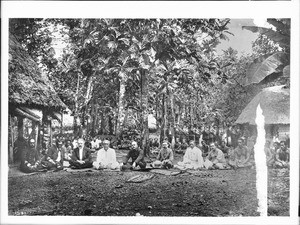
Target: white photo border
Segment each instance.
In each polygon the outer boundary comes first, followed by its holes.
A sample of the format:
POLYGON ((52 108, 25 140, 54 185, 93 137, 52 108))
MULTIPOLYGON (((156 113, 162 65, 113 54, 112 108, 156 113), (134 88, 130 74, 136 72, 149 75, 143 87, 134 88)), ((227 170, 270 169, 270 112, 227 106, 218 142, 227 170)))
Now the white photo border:
POLYGON ((299 26, 299 0, 293 0, 291 1, 243 1, 239 2, 235 1, 216 1, 212 2, 194 1, 107 1, 100 2, 68 1, 2 1, 2 7, 1 46, 2 51, 1 78, 1 191, 1 224, 298 224, 299 178, 299 76, 299 26), (87 217, 77 216, 48 216, 47 218, 40 216, 8 216, 8 156, 7 152, 8 146, 8 62, 8 24, 9 18, 228 18, 235 19, 270 18, 291 18, 291 102, 290 106, 291 110, 291 123, 290 127, 291 147, 290 192, 290 217, 269 217, 265 218, 255 217, 164 217, 100 217, 91 216, 87 217))

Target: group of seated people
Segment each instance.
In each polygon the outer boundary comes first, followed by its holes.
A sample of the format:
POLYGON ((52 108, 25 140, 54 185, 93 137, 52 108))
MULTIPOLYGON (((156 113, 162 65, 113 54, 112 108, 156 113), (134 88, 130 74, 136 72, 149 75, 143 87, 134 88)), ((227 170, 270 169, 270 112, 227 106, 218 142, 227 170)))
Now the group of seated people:
MULTIPOLYGON (((110 148, 110 141, 105 139, 102 143, 102 147, 97 152, 96 162, 92 158, 92 151, 85 144, 84 139, 79 138, 75 145, 71 145, 69 140, 64 146, 62 140, 53 140, 53 144, 48 148, 44 148, 40 151, 35 148, 35 139, 30 139, 29 144, 22 152, 20 170, 26 173, 51 170, 63 170, 63 161, 68 161, 71 169, 95 168, 99 170, 108 169, 113 170, 146 169, 145 155, 144 150, 139 147, 136 141, 132 141, 131 147, 123 161, 120 163, 117 161, 115 149, 110 148)), ((209 149, 206 153, 196 146, 194 140, 190 141, 184 153, 183 160, 174 165, 174 155, 173 151, 169 146, 169 142, 164 140, 158 153, 155 161, 150 164, 151 167, 169 169, 173 167, 181 170, 190 169, 198 170, 199 169, 221 169, 232 168, 251 167, 255 165, 254 160, 253 149, 248 149, 244 143, 243 139, 239 139, 237 148, 229 148, 223 141, 219 146, 214 142, 210 143, 209 149)), ((275 142, 273 148, 265 148, 268 166, 280 168, 285 167, 289 167, 289 150, 285 145, 285 141, 279 143, 275 142)))
POLYGON ((64 146, 61 141, 53 141, 51 147, 43 149, 42 151, 37 150, 35 146, 35 139, 29 139, 29 146, 24 148, 22 152, 21 159, 20 170, 26 173, 41 172, 51 170, 57 171, 63 169, 63 161, 69 161, 69 167, 73 169, 94 168, 99 170, 106 169, 114 170, 139 169, 146 169, 146 163, 144 157, 144 151, 140 148, 138 146, 137 142, 133 141, 130 150, 122 163, 118 163, 116 156, 115 150, 109 147, 111 142, 105 139, 102 143, 103 147, 97 151, 96 161, 93 161, 92 156, 92 150, 86 147, 84 139, 79 138, 74 146, 74 150, 70 145, 64 146))

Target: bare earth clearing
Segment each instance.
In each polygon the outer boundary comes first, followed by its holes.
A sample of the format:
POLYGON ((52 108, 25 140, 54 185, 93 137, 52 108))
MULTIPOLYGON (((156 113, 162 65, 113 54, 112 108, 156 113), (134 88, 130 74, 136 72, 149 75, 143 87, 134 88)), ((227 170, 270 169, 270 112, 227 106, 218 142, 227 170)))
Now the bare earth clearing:
MULTIPOLYGON (((145 174, 151 172, 103 172, 99 171, 67 172, 66 171, 41 173, 41 174, 9 176, 8 185, 9 215, 73 215, 82 216, 86 215, 101 216, 135 216, 137 212, 145 216, 258 216, 255 183, 255 169, 241 169, 236 171, 232 170, 226 170, 202 171, 194 175, 187 173, 171 176, 155 174, 153 178, 142 183, 125 183, 128 179, 138 174, 145 174)), ((269 215, 276 216, 289 216, 289 171, 284 169, 278 170, 269 170, 269 185, 268 189, 269 215)), ((176 161, 181 156, 176 155, 176 161)))

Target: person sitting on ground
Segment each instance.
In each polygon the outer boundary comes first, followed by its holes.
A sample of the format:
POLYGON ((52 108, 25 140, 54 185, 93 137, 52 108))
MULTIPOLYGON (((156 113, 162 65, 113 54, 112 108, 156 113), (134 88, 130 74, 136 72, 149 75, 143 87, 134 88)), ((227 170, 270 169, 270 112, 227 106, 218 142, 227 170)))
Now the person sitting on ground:
POLYGON ((209 152, 209 146, 205 141, 201 141, 200 148, 202 152, 202 156, 204 160, 207 156, 209 152))
POLYGON ((144 159, 144 151, 138 147, 138 145, 136 141, 133 141, 131 145, 131 149, 130 150, 126 156, 123 162, 123 164, 121 168, 122 170, 133 169, 138 169, 138 167, 141 169, 145 169, 146 167, 146 163, 144 159), (131 158, 131 162, 130 163, 128 162, 131 158))
POLYGON ((251 150, 249 150, 247 146, 245 146, 243 141, 240 137, 238 140, 238 145, 235 149, 236 158, 237 162, 237 166, 241 168, 244 167, 249 167, 253 166, 253 164, 250 159, 251 157, 251 150))
POLYGON ((289 150, 286 146, 284 141, 281 141, 280 144, 280 148, 276 151, 275 160, 275 166, 278 168, 289 168, 289 150))
POLYGON ((73 151, 72 144, 70 140, 69 139, 66 143, 65 148, 64 160, 69 161, 71 160, 72 153, 73 151))
POLYGON ((236 152, 233 146, 232 146, 230 147, 229 148, 228 153, 227 164, 234 169, 237 169, 238 167, 237 163, 237 159, 236 152))
POLYGON ((78 140, 78 147, 73 150, 73 153, 69 162, 72 169, 76 169, 91 168, 93 167, 93 164, 90 150, 84 146, 85 141, 83 141, 85 140, 81 138, 79 139, 78 140))
POLYGON ((207 143, 208 143, 209 146, 211 143, 215 143, 216 141, 216 135, 212 132, 209 133, 209 138, 207 143))
POLYGON ((174 166, 175 167, 182 170, 187 169, 199 169, 203 168, 204 164, 202 155, 202 151, 199 148, 195 147, 195 143, 192 139, 190 142, 190 147, 188 147, 183 158, 183 160, 182 162, 178 162, 178 165, 174 166))
POLYGON ((168 147, 168 142, 166 141, 165 140, 162 144, 162 148, 159 153, 155 162, 153 162, 152 166, 155 168, 163 168, 168 169, 173 167, 173 159, 174 159, 173 155, 173 151, 169 148, 168 147))
POLYGON ((29 142, 29 146, 24 148, 22 151, 21 158, 20 170, 25 173, 29 173, 41 171, 42 168, 41 165, 40 155, 38 151, 35 147, 35 141, 32 137, 29 142))
POLYGON ((98 151, 100 148, 100 143, 96 136, 95 136, 91 142, 90 145, 91 143, 91 149, 95 150, 93 151, 98 151))
POLYGON ((268 140, 267 139, 264 150, 266 155, 266 160, 267 166, 271 168, 275 166, 275 156, 274 152, 275 153, 271 147, 270 149, 270 141, 268 140))
POLYGON ((158 138, 155 138, 153 144, 152 145, 154 149, 155 149, 159 148, 160 144, 159 143, 158 138))
POLYGON ((108 140, 104 140, 103 143, 103 148, 100 149, 97 153, 97 157, 96 162, 93 163, 93 164, 95 168, 100 170, 104 169, 108 169, 115 170, 120 168, 119 163, 118 163, 116 158, 116 154, 115 150, 109 147, 110 143, 108 140))
POLYGON ((220 145, 219 148, 223 153, 225 157, 226 158, 227 158, 229 149, 230 148, 226 146, 226 142, 223 140, 222 140, 220 145))
POLYGON ((150 153, 156 155, 157 155, 159 151, 159 147, 160 145, 157 138, 155 138, 154 142, 152 144, 152 148, 150 149, 150 153))
POLYGON ((224 154, 221 150, 217 148, 215 143, 211 143, 210 146, 210 151, 208 154, 204 163, 205 168, 208 169, 224 169, 225 165, 226 165, 226 161, 224 155, 224 154))
POLYGON ((62 142, 59 140, 57 143, 57 147, 55 143, 51 146, 45 155, 44 159, 42 163, 44 168, 49 169, 47 170, 54 169, 59 170, 63 169, 63 160, 65 152, 65 147, 64 147, 62 142))
POLYGON ((152 150, 154 141, 153 138, 149 138, 149 146, 150 150, 152 150))
POLYGON ((189 146, 188 143, 187 143, 185 138, 183 138, 183 140, 180 146, 180 149, 175 152, 179 154, 183 154, 187 151, 186 150, 188 147, 189 146))

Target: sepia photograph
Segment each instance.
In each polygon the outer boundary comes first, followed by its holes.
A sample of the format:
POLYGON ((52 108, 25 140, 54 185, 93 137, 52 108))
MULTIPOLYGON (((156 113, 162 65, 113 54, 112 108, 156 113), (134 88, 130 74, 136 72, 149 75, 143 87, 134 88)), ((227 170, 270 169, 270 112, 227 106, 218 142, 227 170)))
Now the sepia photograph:
POLYGON ((7 127, 3 128, 7 136, 7 211, 8 217, 17 217, 22 224, 22 217, 41 216, 66 216, 106 218, 138 217, 143 218, 184 217, 185 219, 219 217, 290 218, 291 214, 291 182, 292 176, 290 166, 294 155, 290 139, 294 141, 291 126, 291 91, 293 79, 290 72, 291 58, 291 42, 293 23, 291 17, 198 17, 149 18, 113 17, 51 17, 14 16, 7 18, 8 58, 3 64, 7 64, 7 127))

